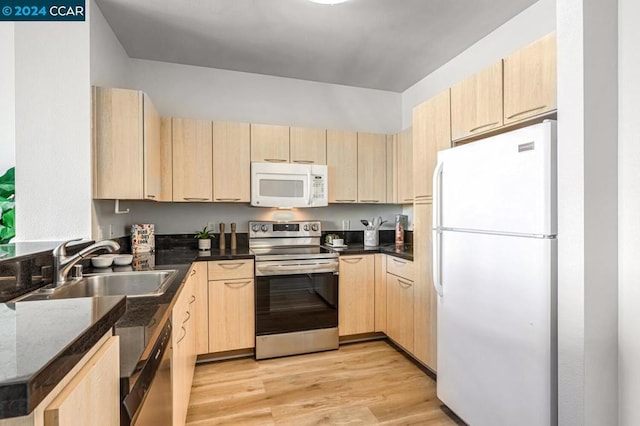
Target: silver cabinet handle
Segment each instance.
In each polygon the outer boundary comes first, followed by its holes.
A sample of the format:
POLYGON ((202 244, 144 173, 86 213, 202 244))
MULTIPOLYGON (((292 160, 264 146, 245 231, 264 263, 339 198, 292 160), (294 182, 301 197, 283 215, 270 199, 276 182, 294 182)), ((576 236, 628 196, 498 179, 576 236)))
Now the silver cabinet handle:
POLYGON ((296 163, 305 164, 311 164, 316 163, 312 160, 295 160, 292 162, 296 163))
POLYGON ((522 115, 538 110, 542 109, 546 107, 546 105, 544 105, 537 107, 533 108, 523 111, 513 114, 507 117, 507 119, 511 119, 518 116, 522 115))
POLYGON ((190 274, 190 276, 192 276, 196 274, 196 269, 193 269, 190 274))
POLYGON ((240 262, 238 263, 219 263, 218 265, 225 269, 236 269, 245 264, 244 262, 240 262))
POLYGON ((237 282, 233 282, 223 281, 224 285, 237 288, 242 287, 251 283, 253 281, 251 280, 246 280, 248 281, 237 282))
POLYGON ((396 258, 392 258, 393 261, 399 264, 406 265, 407 262, 402 262, 404 261, 399 260, 396 258))
POLYGON ((346 262, 346 263, 350 263, 352 264, 357 263, 363 259, 363 257, 358 257, 356 258, 353 257, 349 258, 342 258, 339 260, 346 262))
POLYGON ((191 304, 196 300, 196 296, 194 295, 192 295, 191 300, 190 299, 189 304, 191 304))
POLYGON ((402 201, 413 201, 413 198, 408 198, 407 200, 407 198, 402 201))
POLYGON ((264 159, 265 162, 274 162, 279 163, 284 162, 288 162, 288 160, 282 159, 264 159))
POLYGON ((336 202, 354 202, 357 200, 353 199, 340 199, 336 200, 336 202))
POLYGON ((398 278, 398 283, 405 287, 406 288, 410 287, 414 284, 413 283, 406 281, 403 280, 398 278))
POLYGON ((151 194, 150 194, 145 197, 147 198, 153 198, 151 199, 156 198, 156 196, 151 194))
POLYGON ((499 124, 499 122, 494 122, 492 123, 491 123, 479 126, 474 128, 470 130, 469 129, 469 133, 472 133, 478 130, 496 125, 497 124, 499 124))
POLYGON ((366 203, 378 203, 381 201, 377 200, 361 200, 361 202, 366 203))
POLYGON ((180 338, 178 339, 176 343, 179 344, 185 338, 187 333, 185 328, 183 327, 185 326, 181 326, 181 330, 184 332, 180 338))
POLYGON ((197 197, 184 197, 183 199, 187 201, 207 201, 208 199, 209 198, 197 197))
POLYGON ((187 323, 190 320, 191 316, 190 312, 188 311, 186 311, 186 318, 183 322, 183 324, 187 323))
POLYGON ((216 198, 216 201, 229 202, 239 201, 241 199, 239 198, 216 198))

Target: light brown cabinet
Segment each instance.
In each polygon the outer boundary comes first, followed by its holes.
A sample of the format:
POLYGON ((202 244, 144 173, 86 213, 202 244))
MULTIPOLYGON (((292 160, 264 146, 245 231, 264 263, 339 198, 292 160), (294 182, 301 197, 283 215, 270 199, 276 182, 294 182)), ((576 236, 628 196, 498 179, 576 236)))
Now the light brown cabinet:
POLYGON ((339 324, 339 335, 342 336, 373 332, 375 328, 375 261, 373 255, 359 255, 355 256, 339 256, 339 271, 340 275, 338 316, 339 324))
POLYGON ((380 134, 358 132, 358 153, 357 157, 358 169, 358 203, 377 204, 381 204, 386 202, 386 152, 387 148, 386 135, 380 134))
POLYGON ((207 354, 209 345, 208 341, 209 335, 208 331, 209 321, 208 296, 207 262, 194 262, 189 273, 189 278, 192 282, 195 299, 195 323, 196 355, 207 354))
POLYGON ((250 124, 251 142, 251 162, 289 162, 289 147, 290 135, 288 126, 257 124, 250 124))
POLYGON ((212 125, 213 183, 213 202, 250 202, 250 168, 251 154, 250 125, 246 123, 222 122, 214 121, 212 125))
POLYGON ((437 295, 433 286, 432 275, 431 244, 432 206, 429 202, 414 205, 414 290, 414 345, 413 352, 415 357, 436 372, 437 364, 436 354, 437 350, 437 295))
POLYGON ((432 200, 432 185, 433 173, 437 159, 437 151, 450 147, 451 142, 450 113, 450 95, 448 89, 427 101, 413 108, 413 135, 412 139, 413 151, 413 186, 414 202, 432 200))
POLYGON ((160 141, 160 118, 148 96, 141 91, 112 88, 93 87, 93 128, 94 174, 93 197, 97 199, 145 199, 156 200, 160 198, 161 186, 160 141))
POLYGON ((413 203, 414 196, 413 191, 413 130, 411 127, 404 130, 398 134, 397 139, 397 202, 400 204, 408 204, 413 203))
POLYGON ((119 341, 117 336, 112 336, 102 346, 65 388, 57 395, 44 411, 44 426, 84 425, 101 425, 108 426, 120 424, 120 408, 119 397, 120 391, 119 368, 119 341))
POLYGON ((413 353, 414 345, 414 320, 413 316, 414 310, 414 282, 387 272, 387 335, 398 344, 408 351, 413 353))
POLYGON ((503 120, 502 68, 502 60, 451 87, 451 132, 452 140, 456 140, 485 132, 502 126, 503 120))
POLYGON ((386 261, 387 255, 379 253, 374 255, 375 256, 374 261, 375 268, 374 277, 375 282, 374 289, 375 309, 374 307, 375 323, 375 331, 386 333, 387 329, 387 285, 386 280, 387 268, 386 270, 387 263, 386 261))
POLYGON ((172 162, 173 198, 173 202, 197 202, 212 201, 212 121, 172 118, 172 162))
POLYGON ((209 324, 209 353, 251 348, 255 346, 254 279, 253 260, 235 260, 233 261, 224 261, 208 262, 209 275, 208 294, 209 324))
POLYGON ((386 135, 387 144, 386 149, 386 203, 393 204, 398 203, 399 186, 398 175, 398 156, 399 134, 394 134, 392 135, 386 135))
POLYGON ((327 160, 329 184, 329 192, 328 197, 329 203, 356 203, 358 195, 358 136, 356 132, 327 130, 327 160))
POLYGON ((545 114, 557 108, 556 94, 557 78, 557 65, 556 38, 554 32, 507 57, 503 60, 504 68, 504 123, 508 124, 536 116, 545 114))
POLYGON ((290 163, 313 164, 327 164, 327 131, 323 129, 294 127, 290 127, 290 163))
POLYGON ((172 322, 173 326, 172 339, 171 367, 173 411, 173 425, 181 425, 185 423, 196 358, 196 342, 197 342, 195 325, 196 317, 195 311, 196 301, 194 281, 188 276, 172 309, 172 322))
POLYGON ((172 117, 162 117, 160 123, 160 149, 161 153, 160 157, 161 179, 161 192, 158 201, 173 201, 173 176, 172 127, 172 117))

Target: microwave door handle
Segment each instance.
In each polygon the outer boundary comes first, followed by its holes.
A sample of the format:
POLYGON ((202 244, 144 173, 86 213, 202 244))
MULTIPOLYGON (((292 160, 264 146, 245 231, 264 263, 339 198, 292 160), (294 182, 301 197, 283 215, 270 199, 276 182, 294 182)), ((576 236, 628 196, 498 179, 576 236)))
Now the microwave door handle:
POLYGON ((309 166, 307 170, 308 188, 308 199, 307 204, 310 205, 311 205, 312 201, 312 181, 311 166, 309 166))

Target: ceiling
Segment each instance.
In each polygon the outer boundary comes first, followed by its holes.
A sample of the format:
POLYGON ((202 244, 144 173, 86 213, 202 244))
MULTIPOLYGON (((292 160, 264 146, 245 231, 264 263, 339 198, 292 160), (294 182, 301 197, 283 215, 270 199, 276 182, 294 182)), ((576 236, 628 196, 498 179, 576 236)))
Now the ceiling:
POLYGON ((406 89, 463 51, 475 42, 532 4, 536 0, 353 0, 337 5, 322 5, 303 0, 96 0, 101 10, 130 57, 293 78, 400 92, 406 89))

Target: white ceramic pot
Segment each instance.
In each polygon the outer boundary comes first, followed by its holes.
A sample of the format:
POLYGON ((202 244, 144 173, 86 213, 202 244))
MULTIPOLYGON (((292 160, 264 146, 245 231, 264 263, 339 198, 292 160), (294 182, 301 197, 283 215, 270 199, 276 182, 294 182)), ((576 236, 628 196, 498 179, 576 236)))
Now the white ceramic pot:
POLYGON ((198 246, 199 250, 204 250, 202 251, 210 250, 211 248, 211 239, 198 239, 198 246))

